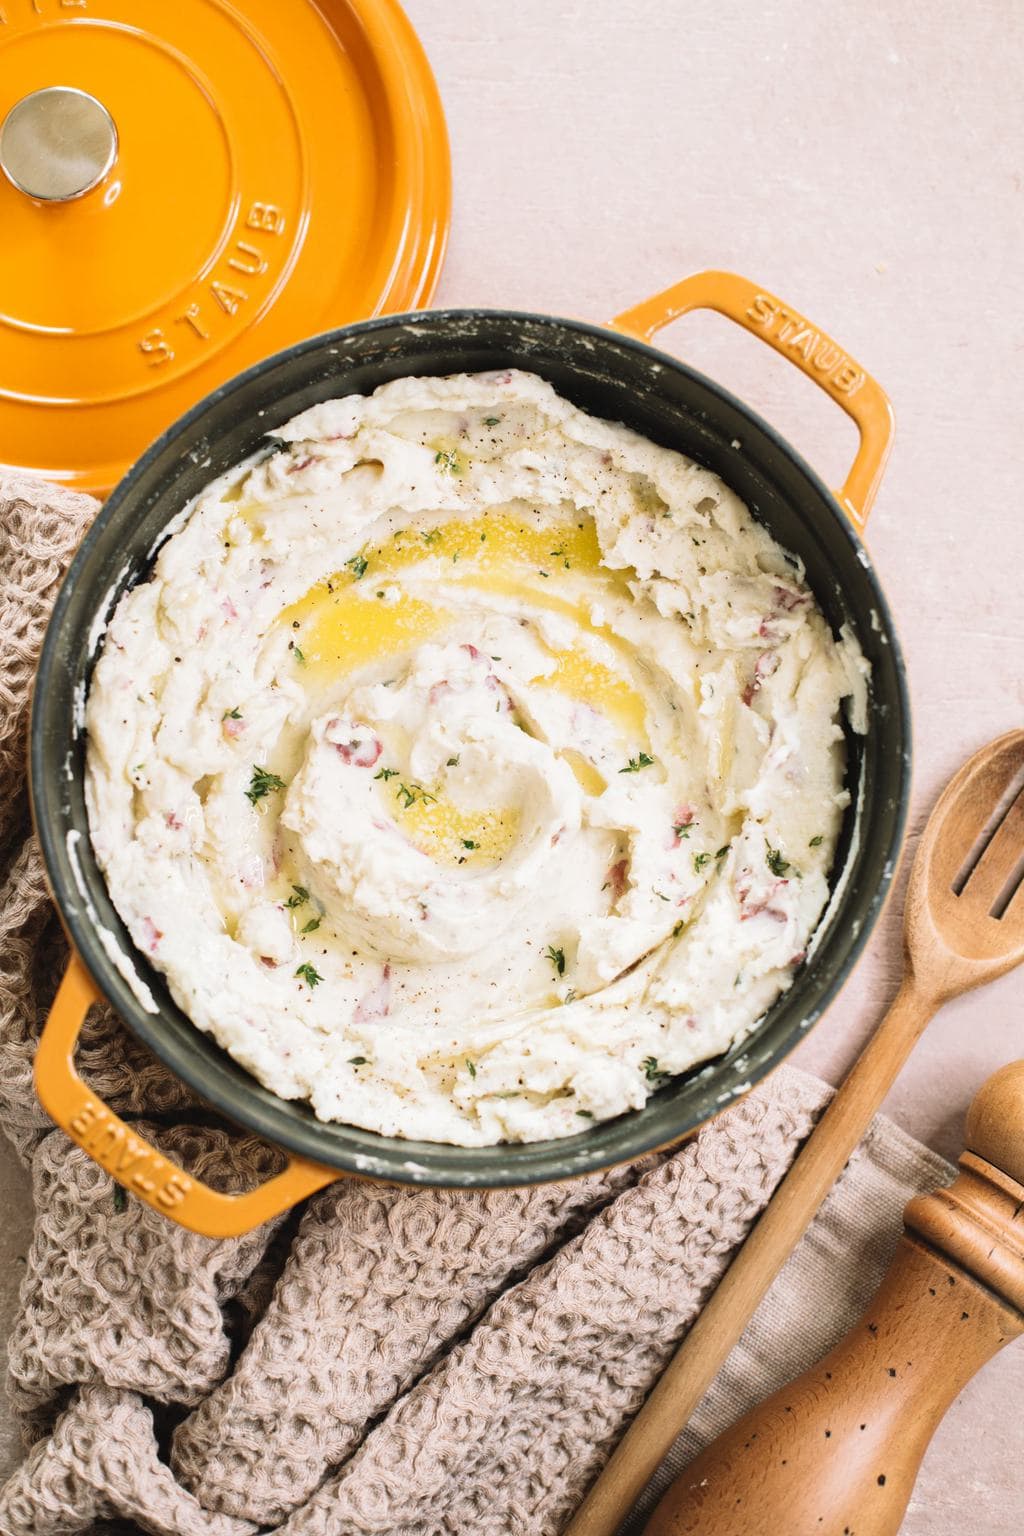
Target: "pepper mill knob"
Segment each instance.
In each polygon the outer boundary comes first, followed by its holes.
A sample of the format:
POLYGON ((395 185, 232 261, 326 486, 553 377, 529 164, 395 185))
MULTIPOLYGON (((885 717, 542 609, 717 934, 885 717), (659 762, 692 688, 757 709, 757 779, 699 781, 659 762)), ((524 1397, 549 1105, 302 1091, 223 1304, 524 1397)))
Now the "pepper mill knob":
POLYGON ((40 202, 66 202, 82 196, 97 186, 107 175, 116 161, 118 142, 116 126, 107 109, 93 96, 74 87, 54 86, 34 91, 20 100, 9 110, 0 129, 0 168, 11 184, 24 194, 40 202))
POLYGON ((897 1536, 925 1450, 942 1416, 966 1383, 999 1349, 1024 1332, 1024 1060, 998 1071, 982 1088, 969 1109, 959 1175, 951 1186, 911 1200, 904 1213, 905 1230, 880 1288, 859 1321, 828 1356, 741 1419, 701 1453, 668 1490, 647 1527, 646 1536, 758 1536, 775 1529, 789 1536, 897 1536))
POLYGON ((1018 1184, 1024 1185, 1024 1060, 1009 1064, 989 1078, 973 1099, 967 1114, 965 1126, 965 1145, 969 1151, 1001 1171, 1018 1184))

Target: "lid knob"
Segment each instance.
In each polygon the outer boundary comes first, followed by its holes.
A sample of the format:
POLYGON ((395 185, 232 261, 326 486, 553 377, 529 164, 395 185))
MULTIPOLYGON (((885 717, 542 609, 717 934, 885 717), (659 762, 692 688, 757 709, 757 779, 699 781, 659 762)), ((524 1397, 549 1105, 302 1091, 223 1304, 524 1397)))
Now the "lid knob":
POLYGON ((94 96, 73 87, 53 86, 29 93, 10 109, 0 129, 0 168, 12 184, 26 195, 44 202, 63 202, 78 198, 96 187, 111 169, 117 156, 118 138, 114 121, 104 106, 94 96))

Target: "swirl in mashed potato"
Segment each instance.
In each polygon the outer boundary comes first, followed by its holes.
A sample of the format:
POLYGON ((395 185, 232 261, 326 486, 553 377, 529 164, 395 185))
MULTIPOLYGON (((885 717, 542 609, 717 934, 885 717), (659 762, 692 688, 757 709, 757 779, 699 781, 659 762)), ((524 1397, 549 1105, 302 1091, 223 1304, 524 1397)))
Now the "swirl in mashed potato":
POLYGON ((150 578, 122 598, 107 632, 88 697, 87 789, 92 840, 118 912, 183 1009, 265 1085, 286 1098, 308 1098, 319 1116, 393 1135, 468 1145, 566 1136, 642 1103, 659 1085, 741 1039, 790 982, 828 898, 827 877, 845 804, 843 711, 863 731, 867 669, 853 640, 834 637, 791 558, 716 475, 620 426, 584 415, 534 375, 509 373, 403 380, 312 408, 276 433, 279 451, 212 484, 160 552, 150 578))

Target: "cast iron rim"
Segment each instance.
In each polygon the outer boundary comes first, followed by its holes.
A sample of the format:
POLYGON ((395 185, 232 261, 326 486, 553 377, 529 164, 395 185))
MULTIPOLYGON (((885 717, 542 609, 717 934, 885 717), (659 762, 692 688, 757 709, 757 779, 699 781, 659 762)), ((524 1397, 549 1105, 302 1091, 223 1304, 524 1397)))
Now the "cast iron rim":
POLYGON ((911 718, 905 666, 890 607, 861 541, 831 490, 784 436, 732 392, 670 354, 611 327, 525 311, 461 308, 382 316, 321 333, 271 355, 216 388, 163 432, 117 485, 91 525, 69 567, 48 623, 36 676, 30 732, 30 785, 33 815, 51 891, 70 939, 97 987, 128 1027, 163 1063, 227 1119, 282 1148, 339 1170, 401 1184, 449 1187, 514 1187, 555 1181, 604 1169, 680 1142, 763 1080, 795 1049, 841 990, 865 947, 891 891, 905 835, 911 779, 911 718), (421 329, 490 319, 561 329, 632 351, 687 379, 745 418, 787 460, 831 513, 833 528, 858 555, 891 651, 901 743, 897 801, 882 872, 858 930, 846 937, 845 953, 826 982, 818 982, 804 1006, 796 984, 780 996, 753 1033, 726 1054, 677 1078, 649 1098, 645 1107, 596 1124, 574 1136, 546 1141, 470 1148, 385 1137, 351 1126, 317 1122, 306 1104, 272 1095, 192 1025, 195 1043, 183 1049, 161 1031, 162 1013, 146 1013, 108 958, 94 926, 65 886, 57 852, 65 837, 55 770, 48 770, 37 698, 46 696, 56 662, 57 641, 79 574, 106 527, 131 505, 136 486, 163 451, 224 400, 290 360, 344 345, 351 337, 402 325, 421 329), (657 1102, 685 1095, 671 1129, 644 1125, 640 1117, 657 1102), (774 1048, 756 1049, 769 1020, 779 1024, 789 1002, 799 1005, 774 1048), (200 1054, 205 1048, 226 1059, 227 1075, 200 1054), (324 1141, 328 1129, 351 1144, 324 1141))

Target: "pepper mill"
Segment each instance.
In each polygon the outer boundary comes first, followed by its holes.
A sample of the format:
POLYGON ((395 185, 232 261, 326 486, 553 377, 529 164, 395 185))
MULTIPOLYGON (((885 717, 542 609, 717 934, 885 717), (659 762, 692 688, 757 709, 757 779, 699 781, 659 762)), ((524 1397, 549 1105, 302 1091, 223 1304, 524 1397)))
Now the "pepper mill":
POLYGON ((1024 1061, 1015 1062, 989 1078, 970 1105, 959 1175, 950 1187, 911 1200, 904 1211, 905 1229, 885 1277, 863 1316, 829 1355, 742 1418, 701 1453, 664 1494, 644 1536, 743 1536, 894 1536, 900 1527, 924 1453, 947 1408, 966 1383, 997 1351, 1024 1331, 1024 1061))

